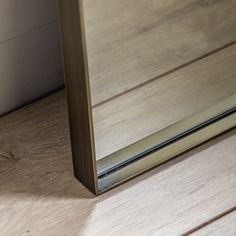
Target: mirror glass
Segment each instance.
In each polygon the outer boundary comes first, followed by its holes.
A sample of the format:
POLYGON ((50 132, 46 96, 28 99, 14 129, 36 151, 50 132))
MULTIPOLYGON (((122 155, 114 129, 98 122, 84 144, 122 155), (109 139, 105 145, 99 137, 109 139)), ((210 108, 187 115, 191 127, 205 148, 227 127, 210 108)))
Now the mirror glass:
POLYGON ((223 103, 222 113, 236 106, 236 80, 236 19, 235 14, 236 0, 215 0, 211 1, 205 0, 167 0, 163 1, 151 0, 85 0, 83 4, 84 21, 92 102, 95 142, 97 160, 101 159, 151 135, 168 128, 189 117, 196 118, 198 113, 223 103))

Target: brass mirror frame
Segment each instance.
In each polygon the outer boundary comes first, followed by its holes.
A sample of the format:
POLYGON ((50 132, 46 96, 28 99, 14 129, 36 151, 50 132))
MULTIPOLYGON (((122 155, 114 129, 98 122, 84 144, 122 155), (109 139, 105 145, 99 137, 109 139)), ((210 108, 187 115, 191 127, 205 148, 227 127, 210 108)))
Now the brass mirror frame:
POLYGON ((76 178, 95 194, 97 195, 137 175, 165 162, 190 149, 236 126, 236 94, 218 104, 206 110, 189 117, 158 132, 138 142, 108 156, 96 162, 92 112, 87 56, 83 14, 82 0, 58 0, 60 18, 62 49, 63 47, 64 68, 69 114, 72 148, 74 172, 76 178))

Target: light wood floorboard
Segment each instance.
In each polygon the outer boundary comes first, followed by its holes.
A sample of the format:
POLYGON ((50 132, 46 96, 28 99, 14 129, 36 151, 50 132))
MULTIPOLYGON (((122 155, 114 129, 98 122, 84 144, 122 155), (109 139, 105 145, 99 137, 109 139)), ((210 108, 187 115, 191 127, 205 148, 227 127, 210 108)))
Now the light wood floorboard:
POLYGON ((209 236, 207 235, 214 236, 223 236, 221 235, 227 236, 231 236, 236 235, 236 207, 235 207, 233 212, 231 212, 228 214, 213 222, 204 227, 203 227, 198 230, 197 230, 190 235, 194 236, 209 236))
POLYGON ((236 45, 233 45, 176 71, 127 93, 93 109, 95 138, 97 160, 101 158, 140 140, 185 118, 209 107, 216 104, 236 92, 236 71, 235 67, 236 55, 236 45))
POLYGON ((236 19, 234 10, 236 6, 235 0, 214 1, 196 0, 184 1, 170 0, 166 1, 144 0, 102 0, 97 2, 91 1, 84 1, 85 26, 87 43, 90 80, 91 85, 96 147, 97 159, 100 159, 156 132, 197 112, 215 104, 222 99, 236 92, 235 65, 236 48, 233 44, 236 40, 236 19))
POLYGON ((227 133, 185 154, 180 157, 157 168, 103 195, 96 198, 73 177, 66 107, 64 93, 60 92, 23 109, 13 113, 0 119, 0 212, 1 216, 0 227, 1 234, 5 236, 26 235, 83 235, 95 236, 106 235, 138 236, 147 235, 180 235, 218 215, 236 205, 235 197, 236 193, 236 130, 227 133))
POLYGON ((216 0, 212 1, 200 0, 177 1, 177 0, 158 1, 154 0, 102 0, 98 1, 84 0, 85 25, 88 50, 89 70, 91 79, 92 99, 93 105, 98 104, 158 76, 172 69, 180 66, 232 42, 236 40, 236 18, 235 16, 236 0, 216 0))
MULTIPOLYGON (((236 133, 235 129, 149 172, 144 174, 101 196, 95 197, 73 177, 66 102, 64 92, 59 92, 0 119, 0 235, 8 236, 29 235, 72 235, 93 236, 108 235, 136 236, 181 235, 205 224, 215 217, 236 206, 236 133)), ((138 5, 136 0, 103 0, 101 1, 85 1, 89 61, 94 111, 95 132, 99 157, 103 156, 156 131, 195 112, 203 109, 230 95, 235 93, 235 72, 236 51, 234 45, 192 63, 195 59, 232 43, 236 38, 235 0, 215 1, 198 0, 182 1, 171 0, 163 1, 140 1, 138 5), (149 83, 146 82, 166 73, 170 74, 149 83), (104 101, 120 94, 122 95, 104 103, 104 101), (162 97, 159 101, 154 99, 157 95, 162 97), (171 71, 178 66, 179 70, 171 71), (190 97, 194 94, 194 102, 190 97)), ((217 221, 203 227, 196 233, 207 232, 218 232, 219 225, 223 233, 227 226, 234 234, 233 215, 227 215, 217 221)))

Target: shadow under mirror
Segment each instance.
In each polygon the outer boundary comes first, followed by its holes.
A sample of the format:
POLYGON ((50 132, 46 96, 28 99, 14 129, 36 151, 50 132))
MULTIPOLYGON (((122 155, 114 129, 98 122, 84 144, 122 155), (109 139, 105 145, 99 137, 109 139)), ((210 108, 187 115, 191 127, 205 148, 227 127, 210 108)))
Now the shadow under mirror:
POLYGON ((236 108, 236 0, 213 1, 201 0, 180 1, 174 0, 163 1, 149 0, 103 0, 97 1, 85 0, 80 7, 83 14, 82 26, 86 44, 86 48, 91 99, 95 149, 97 164, 99 190, 101 191, 123 181, 124 177, 129 178, 156 165, 157 161, 151 161, 151 156, 158 151, 159 155, 154 158, 160 158, 160 163, 218 134, 235 126, 236 122, 235 112, 236 108), (133 171, 123 169, 133 163, 133 171), (135 166, 135 162, 141 159, 139 167, 135 166), (117 172, 119 176, 112 177, 117 172), (184 138, 192 136, 190 140, 184 138))

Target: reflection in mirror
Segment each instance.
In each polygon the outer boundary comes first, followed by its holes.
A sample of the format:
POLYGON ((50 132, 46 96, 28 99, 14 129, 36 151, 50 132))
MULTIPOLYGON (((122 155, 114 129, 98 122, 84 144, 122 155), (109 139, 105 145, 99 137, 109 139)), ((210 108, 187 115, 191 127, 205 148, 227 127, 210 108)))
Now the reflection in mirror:
POLYGON ((236 1, 232 0, 217 1, 195 0, 185 1, 171 0, 165 1, 147 0, 102 0, 98 1, 86 0, 84 6, 85 27, 93 112, 96 152, 97 160, 105 157, 194 114, 210 107, 236 93, 236 71, 235 67, 236 55, 236 18, 235 13, 236 1))
POLYGON ((236 126, 236 0, 168 0, 164 1, 148 0, 101 0, 97 1, 87 0, 59 0, 59 4, 64 54, 65 76, 68 99, 75 175, 80 181, 97 194, 170 159, 185 151, 198 145, 223 132, 236 126))

